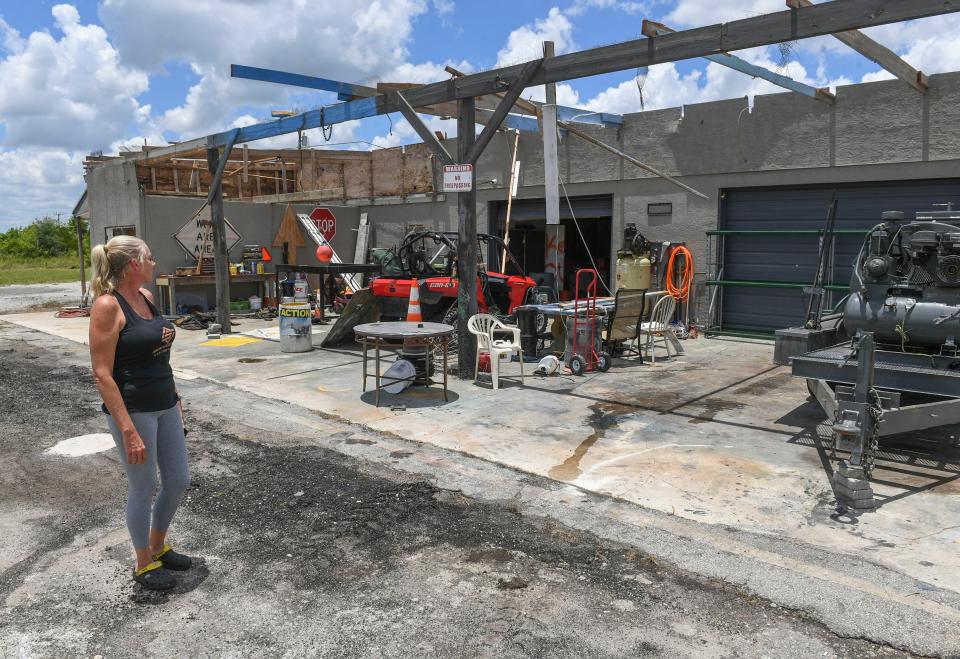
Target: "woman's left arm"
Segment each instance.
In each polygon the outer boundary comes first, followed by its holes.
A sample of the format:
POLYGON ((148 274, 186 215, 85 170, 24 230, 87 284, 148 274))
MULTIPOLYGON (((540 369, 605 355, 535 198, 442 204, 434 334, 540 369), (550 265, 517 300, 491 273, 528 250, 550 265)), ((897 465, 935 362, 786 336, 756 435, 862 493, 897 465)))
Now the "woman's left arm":
MULTIPOLYGON (((184 433, 186 434, 185 414, 184 414, 182 398, 177 390, 175 388, 175 394, 177 398, 177 403, 179 408, 182 426, 184 427, 184 433)), ((152 304, 156 306, 152 292, 145 288, 141 288, 140 291, 143 296, 152 304)))

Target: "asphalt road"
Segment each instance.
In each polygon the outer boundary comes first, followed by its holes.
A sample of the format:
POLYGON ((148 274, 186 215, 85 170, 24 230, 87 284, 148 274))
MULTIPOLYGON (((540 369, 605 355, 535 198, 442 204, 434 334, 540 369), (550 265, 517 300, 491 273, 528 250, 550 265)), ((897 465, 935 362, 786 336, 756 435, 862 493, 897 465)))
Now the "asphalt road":
MULTIPOLYGON (((363 460, 316 445, 311 437, 285 432, 281 408, 273 432, 245 424, 233 391, 207 388, 187 401, 192 484, 171 531, 171 542, 198 560, 177 589, 164 595, 143 591, 128 578, 132 559, 122 511, 126 487, 114 449, 76 458, 44 453, 64 438, 106 430, 89 371, 81 365, 83 347, 14 336, 0 327, 0 654, 18 656, 509 656, 904 657, 899 651, 861 639, 839 637, 810 617, 743 593, 730 584, 681 571, 659 557, 567 527, 556 519, 526 515, 504 495, 502 501, 478 500, 401 467, 412 452, 394 449, 384 461, 363 460)), ((345 447, 374 445, 384 437, 346 426, 337 438, 345 447)), ((526 476, 513 474, 521 488, 526 476)))

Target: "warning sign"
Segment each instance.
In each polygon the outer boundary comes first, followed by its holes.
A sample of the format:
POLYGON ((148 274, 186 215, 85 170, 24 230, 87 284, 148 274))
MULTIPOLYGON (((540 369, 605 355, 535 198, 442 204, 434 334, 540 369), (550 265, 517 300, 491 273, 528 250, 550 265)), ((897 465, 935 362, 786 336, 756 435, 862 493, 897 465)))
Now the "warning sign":
POLYGON ((329 208, 317 207, 309 215, 310 219, 327 242, 330 242, 336 234, 336 218, 329 208))
MULTIPOLYGON (((198 259, 202 253, 203 258, 214 259, 214 244, 213 227, 209 225, 210 217, 209 208, 205 208, 196 218, 192 219, 182 226, 173 237, 192 259, 198 259)), ((242 237, 232 225, 224 217, 225 227, 225 235, 228 252, 232 249, 241 241, 242 237)))
POLYGON ((443 173, 442 192, 465 192, 473 190, 473 173, 474 169, 472 164, 463 164, 461 165, 445 165, 443 168, 443 173))

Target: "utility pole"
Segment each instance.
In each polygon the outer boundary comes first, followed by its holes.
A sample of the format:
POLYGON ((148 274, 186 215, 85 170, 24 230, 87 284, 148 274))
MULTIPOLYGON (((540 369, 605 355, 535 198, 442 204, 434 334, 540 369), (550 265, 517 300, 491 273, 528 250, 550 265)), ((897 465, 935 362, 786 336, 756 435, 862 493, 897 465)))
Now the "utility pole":
POLYGON ((211 173, 219 173, 221 176, 213 175, 212 185, 209 196, 211 221, 213 225, 215 286, 216 290, 216 309, 217 321, 221 326, 221 333, 226 334, 231 334, 229 282, 229 275, 221 179, 223 170, 221 159, 226 160, 229 155, 229 148, 221 156, 219 148, 212 146, 207 149, 208 166, 211 173))

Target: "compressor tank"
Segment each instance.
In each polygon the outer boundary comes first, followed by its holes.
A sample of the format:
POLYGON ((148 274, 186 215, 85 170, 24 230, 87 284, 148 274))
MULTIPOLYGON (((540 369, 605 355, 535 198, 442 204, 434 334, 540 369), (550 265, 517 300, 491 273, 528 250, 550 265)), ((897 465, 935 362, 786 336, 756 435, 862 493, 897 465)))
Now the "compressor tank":
POLYGON ((913 297, 880 295, 866 298, 858 291, 849 296, 844 309, 844 327, 852 335, 858 331, 873 332, 876 340, 898 346, 919 346, 937 349, 949 340, 960 341, 960 304, 947 304, 942 302, 919 300, 913 297))
POLYGON ((651 261, 646 255, 635 255, 631 252, 621 251, 618 255, 616 267, 616 288, 649 290, 651 282, 651 261))
POLYGON ((884 212, 884 222, 869 231, 854 266, 849 295, 843 308, 843 324, 850 337, 859 331, 872 332, 877 340, 903 350, 920 350, 937 353, 945 345, 960 343, 960 215, 949 207, 947 211, 918 212, 916 221, 904 223, 902 212, 884 212))

